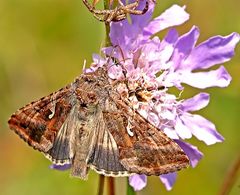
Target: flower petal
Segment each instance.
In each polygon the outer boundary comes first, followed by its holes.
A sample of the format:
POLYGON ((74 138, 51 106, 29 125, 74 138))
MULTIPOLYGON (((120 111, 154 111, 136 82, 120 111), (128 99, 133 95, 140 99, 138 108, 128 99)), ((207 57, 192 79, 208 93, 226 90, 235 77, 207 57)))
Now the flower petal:
MULTIPOLYGON (((156 59, 157 66, 161 68, 162 70, 169 69, 171 67, 169 61, 172 55, 173 55, 174 47, 175 44, 178 38, 178 32, 176 31, 177 30, 172 28, 172 29, 169 30, 167 34, 159 45, 161 45, 157 53, 156 51, 156 55, 158 55, 158 62, 156 59)), ((155 38, 156 37, 152 38, 155 39, 155 38)), ((153 51, 148 51, 151 52, 153 51)))
POLYGON ((176 180, 177 174, 178 173, 174 172, 172 173, 164 174, 159 176, 160 179, 165 186, 168 191, 170 191, 172 188, 176 180))
POLYGON ((173 28, 169 30, 167 34, 164 38, 161 44, 163 44, 163 42, 165 42, 171 45, 175 44, 178 39, 178 33, 176 29, 174 28, 173 28))
POLYGON ((198 27, 194 26, 193 26, 191 30, 187 33, 181 36, 178 40, 176 44, 175 49, 172 60, 174 63, 175 69, 180 69, 180 68, 185 70, 189 68, 187 67, 183 67, 181 63, 181 60, 187 57, 190 53, 194 47, 199 37, 199 31, 198 27))
POLYGON ((71 164, 68 164, 60 165, 53 164, 49 166, 51 169, 58 169, 56 170, 64 171, 71 168, 71 164))
POLYGON ((197 88, 204 89, 210 87, 225 87, 229 85, 231 80, 231 77, 227 71, 224 67, 225 66, 221 66, 216 70, 214 70, 206 72, 196 72, 198 73, 184 72, 182 74, 182 78, 181 82, 185 83, 189 85, 197 88))
POLYGON ((129 177, 129 184, 133 187, 135 191, 139 191, 143 189, 147 184, 147 176, 142 174, 142 175, 135 174, 135 175, 129 177))
POLYGON ((183 150, 188 157, 189 157, 190 163, 193 168, 196 167, 196 166, 201 158, 202 158, 203 155, 202 152, 199 151, 197 147, 185 142, 179 140, 175 140, 177 143, 183 150))
POLYGON ((198 46, 192 51, 190 56, 186 59, 184 63, 184 67, 189 66, 187 67, 191 67, 192 70, 197 69, 206 69, 213 66, 214 65, 223 63, 230 60, 231 58, 234 54, 234 49, 236 45, 239 41, 240 39, 240 35, 237 33, 233 33, 229 35, 224 37, 222 36, 215 36, 204 42, 198 46))
POLYGON ((157 33, 162 30, 167 28, 170 27, 182 24, 183 23, 189 19, 189 15, 185 10, 185 6, 181 7, 177 5, 174 5, 172 6, 159 16, 154 19, 143 29, 143 33, 146 37, 150 37, 152 35, 157 33))
MULTIPOLYGON (((144 28, 148 24, 152 17, 152 12, 153 14, 154 8, 156 3, 153 1, 146 0, 142 0, 139 2, 139 6, 135 9, 138 10, 142 10, 144 9, 146 5, 146 1, 148 1, 148 11, 142 15, 138 16, 140 15, 130 15, 131 19, 133 25, 136 25, 140 27, 140 28, 144 28)), ((130 0, 129 3, 137 2, 136 1, 136 0, 130 0)))
POLYGON ((174 128, 179 137, 181 137, 183 139, 188 139, 192 137, 192 133, 190 129, 186 126, 180 118, 176 118, 176 123, 174 128))
POLYGON ((147 120, 152 124, 155 126, 158 126, 160 121, 159 122, 159 118, 158 115, 152 112, 151 111, 148 115, 148 116, 147 120))
POLYGON ((117 45, 121 47, 124 51, 126 45, 126 41, 127 35, 132 37, 131 34, 133 33, 128 32, 127 29, 132 29, 131 25, 129 24, 127 20, 122 20, 124 21, 113 23, 113 21, 110 25, 110 34, 109 34, 111 41, 112 45, 117 45))
POLYGON ((207 106, 208 104, 210 99, 209 94, 205 93, 200 93, 191 98, 184 100, 181 105, 182 106, 182 110, 186 112, 190 111, 194 111, 199 110, 207 106))
MULTIPOLYGON (((179 137, 176 132, 176 131, 170 128, 166 127, 165 128, 164 126, 163 131, 169 138, 174 139, 179 139, 179 137)), ((159 129, 162 129, 162 127, 159 127, 159 129)))
POLYGON ((192 133, 198 139, 205 142, 208 145, 214 144, 218 142, 222 142, 224 139, 217 131, 214 124, 209 121, 201 116, 199 115, 194 115, 187 113, 188 114, 181 115, 180 118, 183 122, 185 125, 192 133))

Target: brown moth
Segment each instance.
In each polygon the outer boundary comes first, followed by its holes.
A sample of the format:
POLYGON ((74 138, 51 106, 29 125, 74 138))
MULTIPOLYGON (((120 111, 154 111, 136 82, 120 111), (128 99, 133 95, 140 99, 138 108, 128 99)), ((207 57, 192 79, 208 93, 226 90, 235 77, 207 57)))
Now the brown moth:
POLYGON ((177 171, 188 166, 190 161, 179 145, 169 138, 160 130, 151 124, 138 113, 132 106, 128 98, 121 96, 116 89, 118 82, 114 85, 109 82, 106 65, 101 68, 98 68, 95 72, 82 74, 72 83, 63 88, 58 91, 29 104, 22 108, 12 115, 9 121, 9 127, 13 130, 25 141, 31 146, 42 153, 55 164, 60 165, 71 164, 71 175, 83 179, 87 179, 88 173, 90 168, 101 174, 108 176, 128 176, 134 173, 149 175, 159 175, 177 171), (128 129, 130 125, 133 135, 128 135, 128 129))

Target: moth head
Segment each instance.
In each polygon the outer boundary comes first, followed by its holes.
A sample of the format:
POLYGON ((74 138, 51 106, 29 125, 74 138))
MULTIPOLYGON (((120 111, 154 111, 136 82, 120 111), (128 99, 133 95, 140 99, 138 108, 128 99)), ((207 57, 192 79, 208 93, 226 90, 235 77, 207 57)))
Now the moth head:
POLYGON ((93 114, 95 113, 97 108, 98 100, 96 93, 92 92, 81 91, 77 97, 78 101, 79 99, 79 104, 80 108, 78 109, 80 109, 78 113, 78 117, 82 119, 80 120, 86 120, 88 116, 93 114))
POLYGON ((77 99, 79 100, 80 104, 84 105, 83 106, 83 107, 87 107, 89 105, 96 105, 98 102, 98 96, 96 92, 94 91, 86 91, 81 89, 77 89, 76 92, 77 99))

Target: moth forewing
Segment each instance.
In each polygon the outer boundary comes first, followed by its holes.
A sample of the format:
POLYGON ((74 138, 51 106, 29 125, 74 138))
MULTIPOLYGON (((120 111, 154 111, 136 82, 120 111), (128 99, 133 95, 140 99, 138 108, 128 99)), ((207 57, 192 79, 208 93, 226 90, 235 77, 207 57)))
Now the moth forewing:
POLYGON ((120 161, 121 163, 129 172, 134 173, 149 175, 159 175, 171 172, 177 171, 188 166, 189 164, 189 160, 187 156, 176 142, 167 137, 167 135, 160 130, 159 130, 145 119, 135 110, 131 106, 130 102, 126 99, 121 99, 121 96, 113 96, 112 99, 116 102, 117 108, 119 114, 115 114, 114 120, 115 122, 111 121, 114 115, 110 113, 106 118, 106 123, 112 122, 112 126, 117 126, 119 127, 116 132, 114 129, 109 128, 109 130, 112 134, 116 142, 119 147, 120 161), (133 132, 133 135, 129 135, 127 132, 127 127, 130 122, 131 124, 131 132, 133 132))

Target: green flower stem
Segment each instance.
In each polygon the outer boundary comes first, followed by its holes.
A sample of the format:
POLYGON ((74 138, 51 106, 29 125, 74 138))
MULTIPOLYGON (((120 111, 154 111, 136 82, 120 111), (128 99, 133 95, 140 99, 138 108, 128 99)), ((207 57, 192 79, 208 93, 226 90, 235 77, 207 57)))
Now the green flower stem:
POLYGON ((136 194, 133 188, 129 185, 128 178, 127 179, 127 195, 136 195, 136 194))
POLYGON ((114 178, 112 177, 108 177, 108 195, 115 195, 115 189, 114 182, 114 178))
MULTIPOLYGON (((111 43, 109 35, 110 31, 110 24, 106 22, 105 23, 105 34, 106 32, 105 36, 105 40, 104 47, 112 46, 111 45, 111 43)), ((103 195, 104 183, 105 176, 103 175, 99 175, 99 186, 98 195, 103 195)), ((114 182, 113 178, 109 177, 108 180, 108 194, 110 195, 114 195, 114 182)), ((109 0, 104 0, 104 9, 109 9, 109 0)))
POLYGON ((105 177, 106 176, 99 174, 99 182, 98 191, 97 195, 103 195, 104 187, 104 181, 105 177))
POLYGON ((105 42, 104 46, 107 47, 111 46, 112 45, 110 39, 109 35, 110 31, 110 24, 109 23, 105 23, 105 31, 106 33, 105 38, 105 42))
POLYGON ((230 167, 229 170, 226 175, 222 186, 221 187, 219 194, 220 195, 226 195, 230 194, 230 192, 233 186, 237 179, 238 175, 239 173, 240 175, 240 155, 239 155, 230 167))
MULTIPOLYGON (((109 33, 110 35, 110 23, 105 22, 105 34, 106 32, 105 36, 105 40, 104 47, 108 47, 112 45, 111 43, 109 33)), ((109 0, 104 0, 104 9, 108 10, 109 8, 109 0)))

